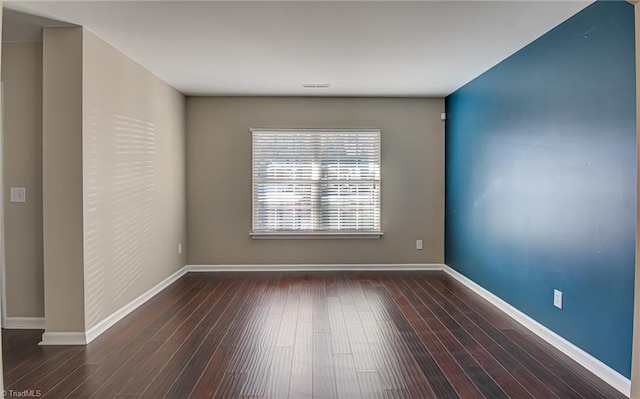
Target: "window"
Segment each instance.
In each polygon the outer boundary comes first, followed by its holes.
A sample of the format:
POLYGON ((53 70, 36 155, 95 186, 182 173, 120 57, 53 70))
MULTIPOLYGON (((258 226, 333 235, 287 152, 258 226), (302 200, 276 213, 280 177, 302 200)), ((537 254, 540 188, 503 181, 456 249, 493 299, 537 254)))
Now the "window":
POLYGON ((376 130, 279 130, 253 129, 253 237, 260 238, 275 236, 317 236, 378 237, 382 234, 380 230, 380 132, 376 130))

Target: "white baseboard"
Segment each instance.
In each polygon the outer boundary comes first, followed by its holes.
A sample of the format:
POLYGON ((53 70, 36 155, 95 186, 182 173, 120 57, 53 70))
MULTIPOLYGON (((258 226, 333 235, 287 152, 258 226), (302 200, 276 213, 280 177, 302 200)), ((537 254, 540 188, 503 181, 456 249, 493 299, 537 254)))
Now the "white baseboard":
POLYGON ((41 346, 62 345, 87 345, 86 334, 83 332, 45 332, 42 337, 42 341, 38 344, 41 346))
POLYGON ((281 272, 285 271, 300 272, 331 271, 429 271, 438 271, 443 269, 444 264, 289 264, 259 265, 255 264, 253 265, 187 265, 188 272, 281 272))
POLYGON ((103 320, 85 332, 45 332, 39 345, 86 345, 92 341, 112 326, 160 292, 174 282, 187 273, 187 267, 185 266, 166 278, 155 286, 103 320))
POLYGON ((45 321, 44 317, 4 317, 3 328, 8 329, 45 329, 45 321))
POLYGON ((115 312, 97 324, 86 331, 86 343, 88 344, 119 321, 170 285, 186 274, 188 269, 187 269, 186 265, 160 282, 155 286, 115 312))
POLYGON ((628 397, 630 397, 630 389, 631 381, 594 357, 528 316, 492 293, 455 270, 448 266, 444 265, 443 270, 451 276, 469 288, 535 334, 577 362, 617 390, 628 397))

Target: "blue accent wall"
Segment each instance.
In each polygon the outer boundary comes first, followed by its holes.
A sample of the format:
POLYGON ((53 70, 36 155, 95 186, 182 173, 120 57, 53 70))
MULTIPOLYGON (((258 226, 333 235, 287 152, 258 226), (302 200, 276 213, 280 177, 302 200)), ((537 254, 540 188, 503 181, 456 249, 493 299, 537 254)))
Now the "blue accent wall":
POLYGON ((447 264, 625 376, 630 378, 632 343, 636 202, 635 63, 633 6, 625 1, 600 1, 593 4, 446 98, 446 193, 445 260, 447 264), (553 306, 553 289, 564 291, 564 307, 561 311, 553 306))

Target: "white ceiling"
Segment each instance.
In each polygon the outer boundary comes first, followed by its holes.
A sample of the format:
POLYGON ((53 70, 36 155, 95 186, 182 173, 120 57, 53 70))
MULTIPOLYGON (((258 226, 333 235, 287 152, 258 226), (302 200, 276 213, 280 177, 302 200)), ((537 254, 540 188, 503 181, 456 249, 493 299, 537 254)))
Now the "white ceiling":
POLYGON ((450 1, 350 1, 287 1, 283 2, 211 1, 5 1, 5 7, 61 21, 84 26, 187 95, 402 96, 441 97, 451 93, 588 5, 591 1, 450 1), (331 83, 330 89, 302 89, 302 83, 331 83))

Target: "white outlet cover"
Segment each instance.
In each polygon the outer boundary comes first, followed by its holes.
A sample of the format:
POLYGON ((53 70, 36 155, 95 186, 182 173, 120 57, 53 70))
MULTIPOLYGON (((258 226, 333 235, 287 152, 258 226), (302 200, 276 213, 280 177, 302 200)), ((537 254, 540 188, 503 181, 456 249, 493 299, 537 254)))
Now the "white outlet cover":
POLYGON ((554 289, 554 306, 560 309, 562 309, 563 305, 563 294, 561 291, 554 289))
POLYGON ((25 187, 11 187, 10 192, 10 201, 13 202, 23 203, 26 202, 26 191, 25 187))
POLYGON ((418 250, 422 250, 423 248, 423 241, 421 240, 416 240, 416 249, 418 250))

